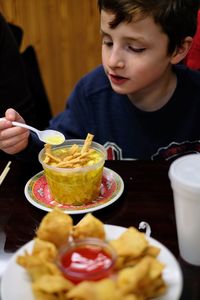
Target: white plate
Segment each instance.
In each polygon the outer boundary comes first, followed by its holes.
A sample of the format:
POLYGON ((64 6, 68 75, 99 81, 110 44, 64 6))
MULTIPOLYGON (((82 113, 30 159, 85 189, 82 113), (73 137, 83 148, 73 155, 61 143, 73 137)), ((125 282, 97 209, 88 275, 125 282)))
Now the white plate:
MULTIPOLYGON (((183 286, 183 277, 182 272, 180 266, 175 257, 165 246, 158 241, 153 238, 149 237, 146 238, 148 239, 150 244, 158 247, 161 249, 160 253, 158 257, 159 261, 163 262, 166 266, 163 272, 163 276, 164 280, 168 287, 167 292, 162 296, 153 299, 158 300, 177 300, 180 298, 183 286)), ((108 240, 110 240, 118 238, 127 228, 122 227, 113 225, 105 225, 106 235, 108 240)), ((4 300, 11 300, 9 299, 1 299, 4 300)))
MULTIPOLYGON (((6 269, 2 276, 1 289, 1 294, 2 300, 35 300, 32 293, 31 288, 30 280, 28 275, 25 269, 16 264, 16 257, 23 254, 25 250, 31 251, 33 245, 33 241, 30 241, 18 250, 9 261, 6 269)), ((163 274, 164 279, 168 287, 167 292, 163 296, 155 298, 157 300, 178 300, 181 294, 183 282, 181 269, 177 261, 172 253, 162 244, 156 240, 150 237, 149 240, 150 244, 157 246, 161 249, 158 259, 166 265, 163 274)), ((105 225, 106 236, 108 240, 117 239, 127 228, 112 225, 105 225)))
POLYGON ((78 206, 62 204, 55 201, 51 196, 44 172, 42 171, 33 176, 26 184, 25 187, 24 192, 27 199, 31 204, 40 209, 46 211, 51 211, 54 207, 58 207, 68 214, 79 214, 86 213, 94 211, 99 210, 110 205, 116 201, 121 195, 124 189, 124 184, 122 179, 117 173, 112 170, 108 168, 103 168, 103 174, 99 197, 95 199, 89 203, 82 205, 78 206))

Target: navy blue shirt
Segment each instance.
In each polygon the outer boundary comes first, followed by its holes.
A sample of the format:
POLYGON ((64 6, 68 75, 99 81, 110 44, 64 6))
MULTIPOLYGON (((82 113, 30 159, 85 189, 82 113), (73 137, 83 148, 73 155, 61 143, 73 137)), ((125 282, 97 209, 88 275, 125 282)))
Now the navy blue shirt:
MULTIPOLYGON (((166 105, 157 111, 149 112, 142 111, 133 105, 126 95, 120 95, 114 92, 104 71, 102 66, 100 66, 82 78, 77 84, 67 102, 66 109, 50 121, 50 127, 58 130, 64 133, 67 139, 74 138, 80 138, 85 139, 88 132, 95 135, 94 140, 100 143, 106 147, 108 155, 108 159, 170 159, 191 152, 200 152, 200 72, 191 70, 182 65, 177 65, 173 68, 177 76, 177 86, 171 98, 166 105)), ((38 144, 39 148, 43 146, 38 144)))

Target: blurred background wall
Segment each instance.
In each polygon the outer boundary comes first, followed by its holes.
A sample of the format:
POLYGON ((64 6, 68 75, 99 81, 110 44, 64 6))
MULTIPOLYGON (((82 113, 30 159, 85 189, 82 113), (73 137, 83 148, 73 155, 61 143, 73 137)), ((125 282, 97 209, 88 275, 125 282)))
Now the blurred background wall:
POLYGON ((75 84, 79 80, 81 76, 88 72, 96 66, 101 63, 101 46, 99 30, 99 13, 96 0, 0 0, 0 9, 7 21, 21 27, 24 32, 23 39, 20 51, 24 51, 27 46, 32 45, 35 49, 42 77, 50 103, 53 115, 58 113, 63 110, 65 103, 75 84))

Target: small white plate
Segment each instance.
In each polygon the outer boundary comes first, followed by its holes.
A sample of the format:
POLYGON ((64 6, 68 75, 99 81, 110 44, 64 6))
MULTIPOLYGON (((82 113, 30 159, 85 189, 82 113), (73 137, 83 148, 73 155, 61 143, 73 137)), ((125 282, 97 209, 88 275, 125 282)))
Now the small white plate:
POLYGON ((31 204, 40 209, 46 211, 51 211, 54 207, 58 207, 68 214, 79 214, 86 213, 98 210, 110 205, 116 201, 121 195, 124 189, 124 184, 122 179, 117 173, 112 170, 108 168, 104 168, 103 173, 102 181, 100 189, 100 195, 95 199, 89 203, 82 205, 78 206, 62 204, 55 201, 51 196, 44 172, 42 171, 35 175, 29 180, 25 186, 24 192, 27 199, 31 204))
MULTIPOLYGON (((25 250, 30 252, 33 246, 33 241, 30 241, 18 250, 12 257, 9 261, 4 273, 3 273, 1 285, 1 294, 2 300, 34 300, 31 288, 31 284, 30 279, 25 269, 19 266, 16 262, 16 256, 23 255, 25 250)), ((163 273, 163 277, 168 287, 167 292, 162 296, 156 298, 153 300, 178 300, 181 295, 183 283, 182 273, 179 265, 176 259, 172 253, 162 244, 156 240, 150 237, 148 239, 151 245, 155 245, 161 249, 160 253, 158 257, 159 261, 163 262, 166 266, 163 273)), ((127 228, 111 225, 105 225, 106 237, 109 240, 115 239, 119 237, 127 228)))

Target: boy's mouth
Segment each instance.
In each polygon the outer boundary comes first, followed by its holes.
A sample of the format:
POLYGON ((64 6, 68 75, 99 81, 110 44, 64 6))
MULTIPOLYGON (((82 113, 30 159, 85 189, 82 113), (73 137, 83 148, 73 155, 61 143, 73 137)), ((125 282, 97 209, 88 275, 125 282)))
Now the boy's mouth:
POLYGON ((129 79, 121 76, 120 76, 112 74, 109 73, 109 76, 110 80, 113 84, 117 84, 120 85, 124 83, 129 79))

